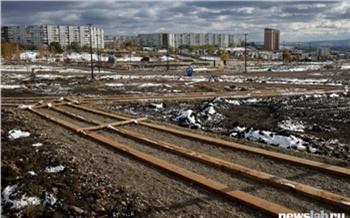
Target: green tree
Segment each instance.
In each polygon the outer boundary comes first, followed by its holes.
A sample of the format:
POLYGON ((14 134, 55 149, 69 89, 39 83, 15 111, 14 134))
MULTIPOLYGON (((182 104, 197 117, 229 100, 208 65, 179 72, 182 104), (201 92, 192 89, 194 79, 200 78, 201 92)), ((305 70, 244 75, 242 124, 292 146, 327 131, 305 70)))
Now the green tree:
POLYGON ((78 42, 75 41, 73 42, 69 45, 68 44, 67 49, 74 51, 72 52, 76 52, 78 53, 82 52, 82 48, 78 42))
POLYGON ((51 46, 49 49, 52 57, 54 57, 56 53, 56 51, 55 47, 51 46))
POLYGON ((82 48, 82 52, 90 52, 90 46, 88 45, 84 45, 82 48))
POLYGON ((39 51, 39 58, 41 58, 45 56, 46 50, 45 46, 41 45, 39 46, 37 46, 37 50, 39 51))
POLYGON ((195 46, 193 45, 187 45, 187 48, 190 53, 191 53, 195 50, 195 46))
POLYGON ((2 44, 1 49, 1 53, 2 57, 3 57, 7 60, 12 60, 12 59, 14 52, 14 47, 13 43, 11 39, 7 41, 3 38, 2 37, 1 46, 2 44))
POLYGON ((130 40, 129 38, 129 40, 125 40, 124 44, 126 49, 130 51, 135 50, 136 50, 137 40, 135 39, 130 40))
POLYGON ((229 59, 229 55, 226 53, 225 53, 221 55, 220 58, 224 63, 225 66, 228 59, 229 59))
POLYGON ((175 50, 173 46, 169 46, 169 53, 174 53, 175 50))
POLYGON ((56 53, 63 53, 64 51, 60 43, 58 42, 51 42, 49 46, 49 50, 52 51, 52 48, 54 48, 56 53))
POLYGON ((236 44, 232 42, 230 44, 229 42, 229 47, 233 48, 236 47, 236 44))
POLYGON ((213 55, 215 52, 216 51, 219 49, 219 45, 216 45, 209 44, 205 45, 207 51, 209 55, 213 55))
POLYGON ((285 60, 289 62, 293 61, 292 60, 291 54, 289 50, 287 49, 285 49, 283 53, 284 59, 285 60))

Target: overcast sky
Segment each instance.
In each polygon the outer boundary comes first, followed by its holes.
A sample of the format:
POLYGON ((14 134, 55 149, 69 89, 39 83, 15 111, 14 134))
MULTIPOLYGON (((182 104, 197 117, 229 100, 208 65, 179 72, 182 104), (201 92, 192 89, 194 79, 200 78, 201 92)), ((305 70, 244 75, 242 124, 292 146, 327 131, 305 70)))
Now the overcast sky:
POLYGON ((350 39, 350 0, 328 1, 209 1, 185 1, 181 0, 145 1, 108 1, 104 0, 98 1, 2 1, 1 6, 1 19, 2 25, 63 25, 78 26, 90 23, 97 27, 104 29, 106 35, 135 35, 143 33, 177 33, 200 32, 248 34, 248 41, 263 41, 263 34, 264 28, 275 28, 281 31, 280 42, 343 39, 350 39))

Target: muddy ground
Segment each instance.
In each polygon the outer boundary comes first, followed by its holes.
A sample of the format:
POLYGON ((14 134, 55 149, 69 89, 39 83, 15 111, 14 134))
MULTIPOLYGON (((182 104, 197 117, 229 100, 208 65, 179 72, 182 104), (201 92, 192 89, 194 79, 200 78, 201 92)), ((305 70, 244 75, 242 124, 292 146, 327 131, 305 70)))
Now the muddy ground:
MULTIPOLYGON (((99 145, 94 142, 77 136, 72 132, 45 120, 27 111, 21 111, 14 107, 2 107, 1 114, 1 186, 2 192, 7 186, 18 185, 18 193, 11 196, 12 200, 19 199, 22 195, 39 197, 42 204, 18 209, 12 208, 13 204, 2 201, 2 214, 11 217, 249 217, 262 216, 244 208, 234 212, 223 209, 221 203, 209 203, 205 201, 207 193, 200 189, 193 190, 188 188, 191 184, 176 182, 170 177, 155 189, 153 184, 158 184, 157 176, 147 174, 148 168, 135 169, 135 161, 123 156, 113 162, 108 159, 109 148, 96 154, 99 145), (173 187, 183 190, 183 197, 188 200, 186 204, 166 206, 166 199, 156 199, 152 193, 171 193, 175 196, 182 196, 173 192, 173 187), (30 132, 32 136, 9 141, 8 132, 14 129, 30 132), (60 173, 45 173, 45 167, 62 165, 66 168, 60 173), (136 188, 132 179, 145 186, 136 188), (57 201, 53 203, 48 196, 55 196, 57 201), (32 146, 39 142, 44 145, 39 147, 32 146), (29 171, 33 171, 38 175, 32 175, 29 171)), ((310 146, 318 150, 313 155, 329 158, 335 164, 347 167, 350 159, 349 149, 350 97, 348 93, 339 93, 335 95, 326 94, 289 97, 272 97, 261 99, 226 99, 237 102, 233 103, 219 98, 197 101, 141 102, 126 104, 102 104, 93 106, 104 110, 120 112, 139 117, 147 117, 160 121, 188 128, 185 124, 177 122, 175 118, 180 111, 189 109, 193 110, 202 130, 224 136, 231 136, 235 127, 244 127, 270 131, 277 134, 298 136, 308 142, 310 146), (281 123, 288 120, 302 124, 304 131, 281 128, 281 123), (202 112, 210 102, 218 113, 210 118, 202 112), (162 107, 155 107, 155 104, 165 103, 162 107)), ((68 79, 41 79, 35 82, 40 86, 25 86, 26 78, 16 79, 4 76, 9 84, 24 84, 18 89, 2 89, 2 97, 19 96, 55 96, 70 95, 79 96, 83 95, 124 94, 129 92, 140 93, 146 89, 139 86, 126 86, 122 89, 115 87, 104 87, 105 80, 98 80, 91 82, 88 78, 74 76, 68 79)), ((209 83, 182 87, 184 92, 252 90, 257 88, 244 86, 223 86, 209 83)), ((146 88, 148 92, 166 92, 167 84, 158 87, 146 88)), ((234 136, 242 142, 243 132, 234 136)), ((126 84, 133 81, 124 81, 126 84)))
MULTIPOLYGON (((117 111, 141 117, 149 117, 167 122, 189 127, 186 123, 177 122, 175 119, 179 112, 190 109, 193 110, 197 120, 203 130, 225 135, 232 135, 235 127, 248 127, 257 130, 273 132, 278 135, 289 136, 291 135, 296 136, 306 141, 309 147, 316 148, 315 154, 328 156, 342 159, 350 161, 350 141, 348 125, 350 122, 350 99, 349 95, 325 95, 288 96, 290 97, 273 97, 253 99, 231 99, 235 104, 229 103, 230 99, 223 99, 217 98, 207 101, 164 102, 163 108, 156 107, 160 102, 149 103, 139 102, 126 105, 107 105, 104 109, 117 111), (203 112, 208 105, 213 105, 216 112, 212 117, 203 112), (302 126, 302 129, 297 129, 286 128, 281 124, 286 124, 292 126, 302 126)), ((239 132, 233 137, 240 138, 244 138, 244 132, 239 132)))

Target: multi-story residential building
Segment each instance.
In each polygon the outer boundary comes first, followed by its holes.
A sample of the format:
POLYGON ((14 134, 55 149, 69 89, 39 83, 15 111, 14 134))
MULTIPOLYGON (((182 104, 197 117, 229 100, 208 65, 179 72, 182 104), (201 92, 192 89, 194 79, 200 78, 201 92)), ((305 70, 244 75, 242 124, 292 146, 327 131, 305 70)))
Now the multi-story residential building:
POLYGON ((197 45, 216 44, 223 48, 227 48, 231 44, 240 45, 242 40, 242 35, 238 34, 211 33, 174 33, 176 34, 168 33, 159 33, 155 34, 139 34, 137 38, 138 38, 138 42, 140 46, 144 46, 160 48, 166 48, 168 44, 173 47, 177 48, 181 45, 197 45), (169 39, 168 43, 166 39, 169 39))
POLYGON ((280 35, 280 31, 276 29, 266 28, 264 30, 264 49, 267 50, 272 51, 279 50, 279 43, 280 35))
POLYGON ((317 49, 317 57, 320 58, 328 58, 330 55, 330 48, 327 46, 319 46, 317 49))
POLYGON ((170 38, 168 35, 170 34, 162 33, 157 33, 155 34, 139 34, 137 38, 140 46, 151 47, 162 48, 166 48, 168 45, 167 40, 164 40, 170 38))
MULTIPOLYGON (((61 26, 39 25, 34 26, 2 26, 1 30, 2 36, 6 39, 12 39, 14 43, 18 43, 23 45, 30 46, 48 45, 52 42, 59 42, 62 46, 66 46, 74 42, 78 42, 81 46, 88 45, 90 46, 90 26, 61 26)), ((92 48, 104 48, 104 33, 103 29, 95 27, 91 27, 92 48)))

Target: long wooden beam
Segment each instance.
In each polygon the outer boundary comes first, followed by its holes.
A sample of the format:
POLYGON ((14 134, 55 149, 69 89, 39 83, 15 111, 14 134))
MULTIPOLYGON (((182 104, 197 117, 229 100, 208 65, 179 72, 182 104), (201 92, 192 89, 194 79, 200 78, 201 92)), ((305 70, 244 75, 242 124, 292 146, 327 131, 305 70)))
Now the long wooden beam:
POLYGON ((158 147, 165 149, 171 152, 179 154, 195 160, 197 160, 234 173, 266 183, 283 189, 291 191, 295 191, 304 195, 310 197, 320 200, 350 211, 350 198, 336 194, 320 189, 309 186, 273 175, 255 170, 236 164, 209 156, 208 155, 184 148, 159 140, 121 128, 117 128, 111 127, 111 129, 132 138, 152 145, 158 147))
MULTIPOLYGON (((164 131, 183 136, 193 139, 202 141, 207 143, 211 143, 223 147, 234 149, 265 156, 270 158, 295 164, 310 168, 316 170, 328 173, 345 177, 350 179, 350 169, 340 167, 332 165, 310 160, 300 158, 275 152, 267 151, 263 149, 250 147, 240 144, 226 141, 212 138, 205 136, 182 131, 167 127, 149 123, 144 122, 140 122, 139 124, 152 128, 164 131)), ((107 116, 112 117, 123 120, 131 119, 123 116, 110 113, 80 105, 71 104, 70 106, 78 108, 92 112, 97 114, 101 114, 107 116)))
MULTIPOLYGON (((109 126, 109 128, 117 132, 132 138, 167 150, 187 157, 196 160, 236 173, 240 175, 260 181, 283 189, 295 191, 304 195, 310 197, 320 200, 350 211, 350 198, 332 193, 327 191, 309 186, 269 174, 255 170, 246 167, 209 156, 205 154, 196 152, 192 150, 187 149, 156 139, 121 128, 115 128, 116 125, 110 124, 105 124, 99 121, 90 119, 89 122, 97 125, 96 127, 84 128, 78 131, 87 130, 93 130, 102 128, 109 126)), ((78 115, 60 109, 59 111, 72 117, 86 121, 87 119, 78 115)), ((123 121, 118 123, 124 124, 124 122, 130 123, 133 121, 123 121)), ((144 119, 137 119, 138 123, 144 119)))
MULTIPOLYGON (((116 142, 110 139, 89 131, 82 131, 80 132, 98 141, 111 146, 119 150, 120 151, 154 166, 200 186, 214 192, 227 198, 238 202, 271 216, 276 217, 281 213, 296 213, 296 211, 290 209, 285 207, 249 194, 242 191, 233 189, 228 186, 182 168, 136 150, 129 147, 116 142)), ((32 108, 27 108, 31 111, 37 114, 73 130, 77 132, 80 128, 80 127, 58 118, 42 112, 32 108)))
POLYGON ((350 169, 340 167, 332 165, 314 161, 300 158, 292 156, 270 151, 265 150, 258 148, 254 148, 250 147, 240 144, 226 141, 212 138, 205 136, 195 134, 174 129, 149 123, 144 122, 140 122, 139 124, 156 129, 162 130, 168 132, 179 135, 198 140, 208 143, 211 143, 223 147, 235 149, 256 154, 283 161, 288 162, 324 172, 345 177, 350 179, 350 169))

